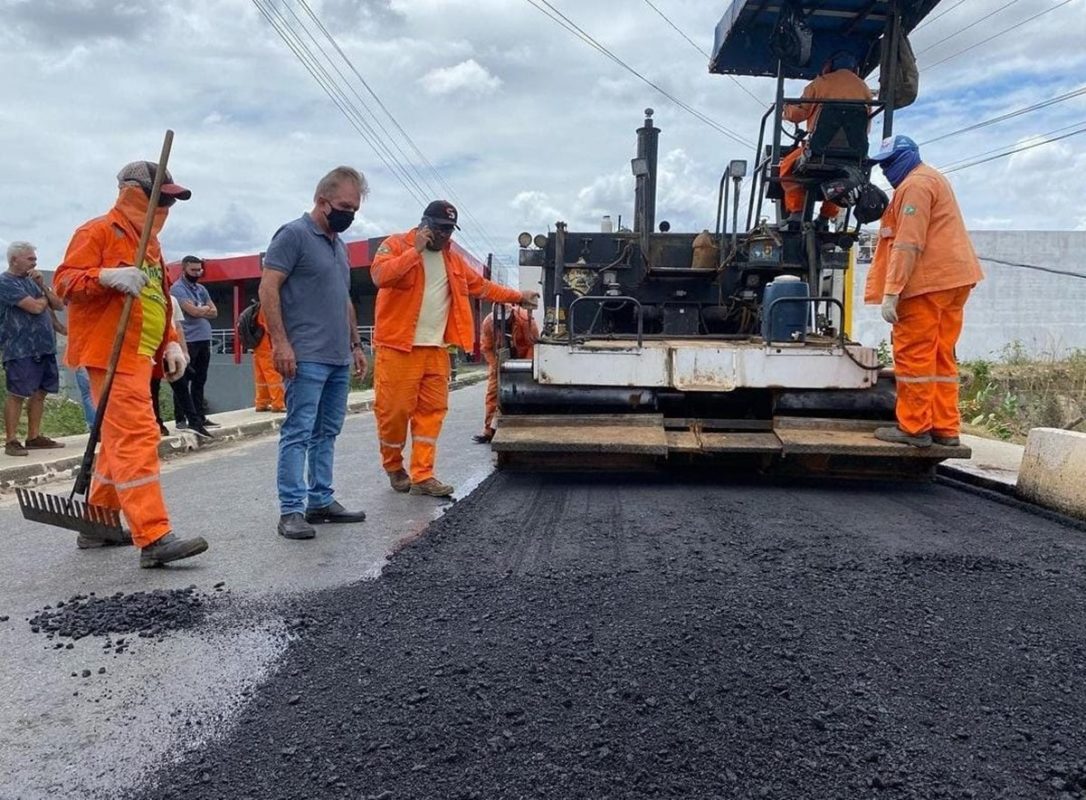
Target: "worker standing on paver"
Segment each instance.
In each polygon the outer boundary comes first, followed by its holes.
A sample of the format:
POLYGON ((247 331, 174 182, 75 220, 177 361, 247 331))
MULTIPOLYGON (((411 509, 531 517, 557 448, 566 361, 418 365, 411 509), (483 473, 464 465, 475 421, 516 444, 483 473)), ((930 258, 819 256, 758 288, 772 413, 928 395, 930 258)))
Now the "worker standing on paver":
POLYGON ((281 413, 286 411, 283 378, 274 367, 271 339, 267 334, 267 325, 262 309, 257 309, 254 324, 265 331, 259 342, 253 349, 253 363, 255 396, 254 401, 255 411, 281 413))
MULTIPOLYGON (((135 297, 102 423, 101 438, 89 499, 90 503, 122 511, 131 529, 133 542, 141 548, 140 567, 153 567, 199 554, 208 548, 202 536, 184 540, 173 533, 160 485, 158 449, 159 435, 150 400, 151 374, 163 373, 168 380, 176 380, 188 365, 172 325, 167 278, 158 237, 174 202, 191 198, 191 191, 175 183, 167 170, 143 265, 133 265, 157 169, 154 162, 139 161, 128 164, 118 173, 119 195, 115 205, 107 214, 89 221, 76 230, 53 280, 59 295, 69 303, 67 364, 74 368, 86 366, 96 404, 100 398, 126 294, 135 297)), ((85 534, 80 534, 79 547, 102 546, 85 534)))
POLYGON ((493 310, 484 320, 482 324, 480 348, 488 365, 488 377, 484 407, 484 429, 482 434, 474 435, 473 441, 482 444, 491 442, 495 431, 495 422, 498 412, 498 350, 508 348, 513 359, 533 359, 534 345, 540 335, 538 325, 530 311, 511 305, 505 305, 502 320, 497 320, 493 310), (504 320, 505 334, 499 331, 504 320), (507 341, 500 340, 503 334, 507 341))
POLYGON ((918 146, 910 137, 899 135, 883 140, 880 151, 873 157, 894 189, 892 201, 881 219, 877 247, 866 282, 865 303, 882 303, 882 316, 891 326, 897 397, 896 410, 897 426, 876 429, 875 436, 881 440, 923 447, 935 444, 957 446, 960 432, 959 381, 954 349, 962 330, 964 306, 974 285, 984 277, 950 184, 941 173, 921 161, 918 146))
POLYGON ((519 303, 533 309, 538 301, 538 291, 523 292, 488 281, 478 274, 451 245, 453 230, 458 229, 456 208, 445 200, 435 200, 427 205, 419 226, 405 233, 387 237, 377 250, 371 268, 371 276, 378 289, 375 313, 374 409, 383 464, 394 491, 441 497, 452 495, 454 487, 435 478, 436 445, 447 409, 450 366, 446 346, 472 347, 474 332, 469 297, 483 297, 494 302, 519 303), (410 474, 404 470, 403 451, 410 425, 412 440, 410 474))

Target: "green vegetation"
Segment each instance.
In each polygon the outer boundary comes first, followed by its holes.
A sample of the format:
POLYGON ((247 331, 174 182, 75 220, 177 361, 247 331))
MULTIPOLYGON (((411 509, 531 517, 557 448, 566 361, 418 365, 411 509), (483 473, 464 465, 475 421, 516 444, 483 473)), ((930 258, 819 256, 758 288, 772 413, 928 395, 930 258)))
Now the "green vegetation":
POLYGON ((963 422, 976 433, 1006 440, 1023 440, 1030 429, 1035 427, 1076 428, 1083 425, 1086 412, 1086 350, 1076 350, 1065 356, 1048 355, 1037 358, 1028 357, 1020 343, 1015 342, 1005 348, 997 361, 978 360, 961 363, 962 386, 960 400, 963 422))
MULTIPOLYGON (((77 435, 88 433, 81 403, 76 400, 71 400, 61 394, 48 396, 45 402, 42 425, 42 434, 52 438, 77 435)), ((168 421, 174 419, 172 391, 167 382, 163 381, 160 388, 160 407, 163 419, 168 421)), ((6 381, 2 366, 0 366, 0 406, 6 401, 6 381)), ((24 410, 20 420, 18 432, 20 439, 25 439, 27 421, 24 403, 24 410)))

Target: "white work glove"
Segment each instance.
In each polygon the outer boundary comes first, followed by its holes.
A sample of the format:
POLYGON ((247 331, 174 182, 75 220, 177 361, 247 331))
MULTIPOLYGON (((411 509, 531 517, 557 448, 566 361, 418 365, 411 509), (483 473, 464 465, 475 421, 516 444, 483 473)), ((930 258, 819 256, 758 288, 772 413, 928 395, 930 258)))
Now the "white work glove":
POLYGON ((163 356, 163 366, 164 374, 167 380, 172 383, 183 375, 188 365, 189 360, 178 342, 169 342, 166 347, 163 356))
POLYGON ((137 267, 130 266, 116 268, 102 269, 99 274, 99 281, 103 286, 117 291, 135 296, 139 295, 143 287, 148 283, 149 279, 147 275, 137 267))
POLYGON ((899 320, 897 309, 899 299, 899 295, 893 294, 884 295, 881 307, 881 314, 883 319, 891 325, 896 324, 899 320))

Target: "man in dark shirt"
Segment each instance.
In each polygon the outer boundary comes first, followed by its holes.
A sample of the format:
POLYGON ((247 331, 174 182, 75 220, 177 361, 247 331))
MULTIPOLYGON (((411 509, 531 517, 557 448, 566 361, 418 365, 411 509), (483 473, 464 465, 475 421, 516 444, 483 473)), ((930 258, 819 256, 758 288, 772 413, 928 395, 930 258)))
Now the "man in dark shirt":
POLYGON ((59 391, 59 375, 56 356, 56 345, 51 308, 54 312, 63 308, 63 303, 46 283, 36 268, 37 258, 34 246, 27 242, 14 242, 7 248, 8 270, 0 275, 0 345, 6 377, 7 396, 4 409, 6 439, 5 453, 10 456, 28 456, 28 449, 46 449, 64 447, 61 443, 42 435, 40 429, 46 394, 59 391), (24 401, 28 401, 28 427, 25 445, 19 441, 17 431, 24 401))

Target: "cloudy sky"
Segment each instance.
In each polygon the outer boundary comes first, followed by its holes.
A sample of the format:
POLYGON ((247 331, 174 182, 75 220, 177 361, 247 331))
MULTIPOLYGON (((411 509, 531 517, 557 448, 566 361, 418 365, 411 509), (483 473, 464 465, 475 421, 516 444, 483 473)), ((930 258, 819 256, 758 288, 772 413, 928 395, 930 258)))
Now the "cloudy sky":
MULTIPOLYGON (((162 238, 172 259, 191 251, 209 256, 261 251, 278 225, 309 208, 315 181, 335 164, 351 164, 366 172, 372 192, 348 237, 363 238, 412 227, 425 200, 446 195, 461 207, 463 243, 480 256, 491 250, 511 261, 518 231, 542 232, 561 218, 575 228, 595 228, 602 213, 629 219, 633 202, 629 162, 644 108, 652 107, 662 134, 658 216, 680 230, 713 227, 718 176, 729 158, 752 158, 752 149, 723 135, 566 31, 525 0, 259 0, 279 26, 288 26, 360 113, 349 122, 250 0, 0 0, 0 152, 4 153, 0 217, 0 245, 19 238, 36 242, 43 268, 58 264, 73 228, 110 208, 118 168, 132 159, 156 159, 166 127, 176 131, 171 171, 195 193, 191 202, 177 206, 162 238), (341 60, 308 11, 327 28, 351 64, 341 60), (354 127, 385 144, 385 161, 354 127)), ((912 40, 922 68, 920 100, 897 115, 897 130, 923 142, 1086 86, 1086 0, 944 0, 912 40)), ((551 0, 551 4, 619 58, 682 102, 752 142, 773 81, 708 75, 706 64, 715 26, 729 2, 720 0, 551 0)), ((1086 229, 1086 133, 951 174, 969 224, 974 228, 1086 229)), ((1086 127, 1086 93, 1010 120, 933 142, 921 149, 926 161, 940 167, 1086 127)))

